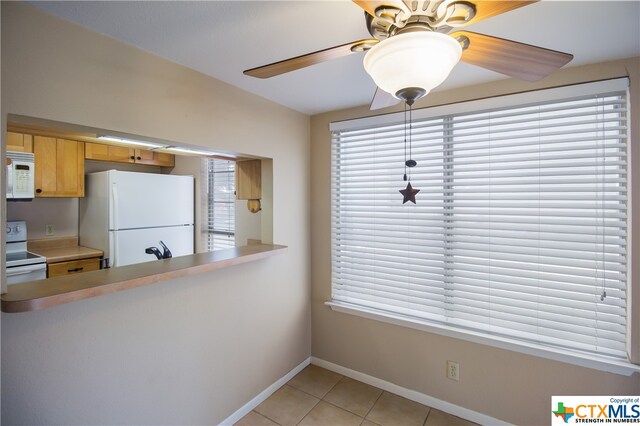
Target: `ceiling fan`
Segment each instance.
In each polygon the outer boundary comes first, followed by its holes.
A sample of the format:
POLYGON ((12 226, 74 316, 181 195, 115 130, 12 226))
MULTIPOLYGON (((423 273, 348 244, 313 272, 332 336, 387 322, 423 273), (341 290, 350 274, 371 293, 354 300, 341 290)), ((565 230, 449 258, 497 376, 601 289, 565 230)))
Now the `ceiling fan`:
POLYGON ((424 96, 434 87, 442 83, 459 60, 526 81, 538 81, 572 60, 573 55, 514 41, 458 29, 483 20, 537 2, 538 0, 393 0, 370 1, 352 0, 364 10, 367 29, 373 38, 360 40, 243 71, 245 75, 260 78, 269 78, 329 60, 359 52, 366 51, 364 66, 378 87, 371 104, 371 110, 387 107, 403 101, 411 105, 417 99, 424 96))

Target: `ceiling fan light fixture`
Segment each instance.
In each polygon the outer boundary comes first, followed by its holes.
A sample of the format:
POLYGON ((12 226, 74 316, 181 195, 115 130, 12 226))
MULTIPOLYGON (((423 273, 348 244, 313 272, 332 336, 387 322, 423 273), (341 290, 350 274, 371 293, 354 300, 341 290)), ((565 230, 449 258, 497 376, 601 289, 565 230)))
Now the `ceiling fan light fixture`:
POLYGON ((382 41, 371 48, 364 57, 364 67, 379 88, 399 99, 398 92, 407 88, 419 88, 425 91, 424 95, 428 94, 431 90, 439 85, 446 79, 453 68, 459 61, 463 50, 457 40, 447 35, 429 31, 415 31, 396 35, 382 41))

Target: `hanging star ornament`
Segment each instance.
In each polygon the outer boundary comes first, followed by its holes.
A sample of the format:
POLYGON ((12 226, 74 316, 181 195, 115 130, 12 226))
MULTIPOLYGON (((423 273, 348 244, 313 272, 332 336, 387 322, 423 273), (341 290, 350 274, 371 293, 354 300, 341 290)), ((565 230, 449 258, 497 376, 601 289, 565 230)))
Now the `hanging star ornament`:
POLYGON ((403 195, 404 199, 403 200, 403 204, 404 204, 408 201, 410 201, 416 204, 416 202, 415 198, 417 193, 420 192, 420 189, 415 189, 412 187, 410 182, 408 182, 407 185, 406 189, 398 191, 403 195))

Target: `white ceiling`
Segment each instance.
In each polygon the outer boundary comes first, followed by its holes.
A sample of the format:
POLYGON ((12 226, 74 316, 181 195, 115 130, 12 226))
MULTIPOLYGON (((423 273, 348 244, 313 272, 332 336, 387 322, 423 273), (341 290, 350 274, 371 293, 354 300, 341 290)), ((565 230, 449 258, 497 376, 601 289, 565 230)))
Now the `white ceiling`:
MULTIPOLYGON (((28 2, 39 8, 91 29, 193 69, 303 113, 310 114, 369 104, 376 86, 362 67, 363 53, 356 54, 265 80, 244 76, 242 70, 353 41, 370 37, 365 27, 363 10, 350 1, 291 1, 82 1, 76 2, 62 1, 28 2)), ((546 0, 485 20, 466 29, 574 54, 574 58, 568 67, 640 55, 640 1, 554 1, 546 0)), ((505 78, 499 74, 460 62, 445 82, 436 91, 505 78)))

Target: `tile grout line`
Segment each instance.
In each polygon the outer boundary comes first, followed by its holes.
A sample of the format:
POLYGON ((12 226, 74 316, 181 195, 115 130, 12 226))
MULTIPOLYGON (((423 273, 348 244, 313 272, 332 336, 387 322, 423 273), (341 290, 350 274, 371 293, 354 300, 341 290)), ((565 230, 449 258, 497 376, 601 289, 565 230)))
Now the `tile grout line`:
POLYGON ((273 419, 272 419, 269 417, 263 414, 259 413, 257 414, 259 414, 271 421, 279 426, 283 426, 282 425, 273 419))
MULTIPOLYGON (((300 389, 292 385, 291 386, 288 382, 283 385, 283 387, 288 386, 307 395, 308 395, 320 400, 324 400, 324 397, 321 398, 306 391, 302 389, 300 389)), ((324 395, 328 394, 333 387, 324 395)))
MULTIPOLYGON (((289 384, 289 381, 282 386, 288 385, 290 387, 315 398, 318 398, 318 402, 311 408, 296 425, 299 425, 311 412, 320 402, 323 402, 346 412, 352 414, 361 419, 360 425, 367 419, 365 417, 353 412, 346 408, 337 405, 331 402, 326 400, 325 398, 337 385, 347 377, 343 375, 339 375, 341 376, 324 395, 323 397, 319 398, 317 396, 307 392, 294 386, 289 384)), ((384 391, 376 387, 378 389, 382 391, 372 406, 365 415, 371 410, 380 397, 384 391)))
MULTIPOLYGON (((369 385, 370 386, 381 391, 381 392, 367 412, 362 416, 348 409, 349 408, 342 407, 329 401, 325 400, 325 397, 342 381, 346 378, 350 380, 353 380, 360 383, 365 383, 352 379, 351 379, 346 376, 342 375, 341 379, 328 391, 322 399, 325 402, 338 408, 346 411, 364 420, 367 420, 366 417, 373 408, 381 396, 385 391, 377 387, 369 385)), ((369 420, 372 424, 376 422, 372 422, 369 420)))
POLYGON ((427 422, 428 419, 434 409, 433 407, 428 407, 429 409, 426 417, 423 423, 423 426, 426 426, 427 422))
POLYGON ((355 415, 355 416, 364 420, 364 417, 360 416, 360 415, 349 410, 343 407, 341 407, 331 402, 330 402, 323 399, 321 401, 332 406, 351 414, 355 415))
POLYGON ((294 389, 318 399, 318 401, 314 405, 302 418, 296 425, 299 425, 309 414, 321 401, 328 402, 324 400, 324 396, 326 396, 345 376, 343 375, 339 375, 341 376, 339 380, 325 393, 323 397, 319 398, 316 396, 294 386, 288 384, 289 382, 285 383, 283 386, 289 385, 292 389, 294 389))
MULTIPOLYGON (((367 412, 364 417, 365 420, 367 420, 367 417, 373 409, 385 391, 377 387, 374 388, 382 390, 381 391, 380 396, 379 394, 375 401, 367 412)), ((376 423, 374 422, 370 420, 372 423, 376 423)))
POLYGON ((265 418, 279 426, 283 426, 282 425, 269 417, 265 415, 254 410, 251 411, 254 412, 259 415, 265 418))
POLYGON ((311 412, 322 400, 320 399, 319 398, 315 405, 300 419, 300 421, 295 425, 299 425, 311 412))
MULTIPOLYGON (((351 380, 355 380, 347 377, 347 376, 342 375, 341 379, 328 391, 322 399, 325 402, 334 406, 338 408, 346 411, 362 419, 362 424, 366 419, 367 421, 366 417, 371 411, 382 395, 385 391, 377 387, 373 386, 372 387, 381 391, 377 398, 366 413, 362 416, 346 408, 337 405, 331 402, 324 399, 343 379, 347 378, 351 380)), ((370 420, 368 420, 372 423, 378 424, 370 420)), ((355 382, 364 383, 356 380, 355 382)))
POLYGON ((324 395, 321 399, 321 400, 325 400, 324 399, 345 377, 344 375, 339 375, 341 376, 339 380, 334 383, 334 384, 324 395))

